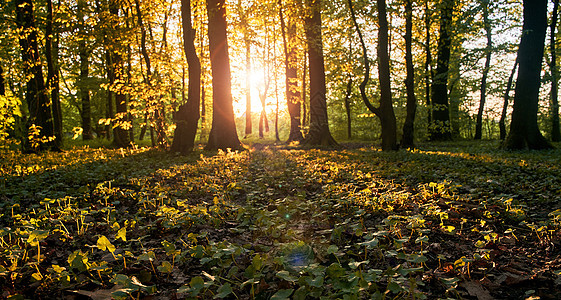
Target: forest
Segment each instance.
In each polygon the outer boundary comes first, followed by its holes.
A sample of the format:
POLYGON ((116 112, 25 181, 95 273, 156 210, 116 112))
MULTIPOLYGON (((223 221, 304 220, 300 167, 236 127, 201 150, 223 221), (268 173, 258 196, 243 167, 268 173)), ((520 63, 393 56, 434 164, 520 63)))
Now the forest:
POLYGON ((558 0, 333 0, 94 0, 0 0, 0 201, 0 299, 561 299, 561 140, 558 93, 558 0))

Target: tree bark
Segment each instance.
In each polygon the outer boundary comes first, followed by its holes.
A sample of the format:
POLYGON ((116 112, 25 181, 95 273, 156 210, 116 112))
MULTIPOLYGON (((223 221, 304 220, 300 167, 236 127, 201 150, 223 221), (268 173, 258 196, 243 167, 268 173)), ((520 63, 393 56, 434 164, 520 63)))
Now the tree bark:
POLYGON ((486 59, 485 64, 482 75, 480 93, 480 102, 476 122, 475 134, 474 139, 479 141, 482 137, 482 123, 484 108, 486 101, 487 80, 490 67, 491 58, 492 52, 492 35, 490 22, 488 18, 488 10, 489 0, 482 0, 483 10, 484 25, 486 33, 487 43, 485 51, 486 55, 486 59))
POLYGON ((47 89, 51 91, 51 98, 53 118, 54 132, 56 138, 55 142, 58 148, 62 145, 63 141, 62 112, 59 89, 59 77, 58 58, 59 54, 58 39, 58 32, 53 32, 53 7, 52 0, 47 0, 47 18, 45 44, 47 60, 47 89))
POLYGON ((209 135, 209 139, 205 149, 210 150, 220 149, 225 150, 229 148, 236 150, 243 149, 236 130, 233 108, 233 100, 231 90, 231 75, 228 48, 227 35, 226 9, 224 0, 207 0, 208 24, 208 32, 211 66, 212 71, 213 101, 213 114, 212 127, 209 135))
POLYGON ((505 139, 507 135, 505 121, 506 123, 507 109, 508 111, 509 96, 511 89, 512 84, 516 70, 518 66, 518 57, 517 57, 514 65, 509 76, 505 91, 503 98, 503 106, 499 123, 500 133, 500 139, 503 140, 505 139))
POLYGON ((436 72, 432 84, 432 89, 431 102, 433 111, 432 114, 432 123, 430 126, 430 139, 434 141, 452 140, 452 133, 450 121, 448 94, 448 79, 449 63, 451 51, 451 26, 455 0, 443 0, 441 4, 440 13, 440 24, 438 45, 437 58, 437 65, 436 72))
POLYGON ((251 87, 250 83, 251 79, 251 46, 248 32, 246 27, 244 34, 244 39, 246 50, 246 81, 245 92, 246 96, 245 129, 245 137, 249 136, 252 132, 252 126, 251 97, 251 87))
POLYGON ((366 93, 366 89, 369 79, 370 69, 366 46, 356 18, 352 3, 352 0, 348 0, 351 15, 361 43, 365 68, 365 72, 364 79, 360 86, 361 96, 368 109, 380 119, 382 131, 382 151, 393 151, 398 149, 397 140, 397 125, 392 103, 390 69, 390 62, 388 48, 389 39, 388 32, 388 25, 385 0, 377 0, 379 30, 378 28, 378 45, 377 49, 378 61, 378 74, 380 85, 380 95, 379 106, 375 107, 370 101, 366 93))
MULTIPOLYGON (((111 50, 110 52, 112 67, 111 65, 115 83, 121 81, 124 75, 123 60, 122 55, 123 49, 119 34, 120 34, 119 17, 119 2, 116 0, 110 0, 109 4, 110 16, 111 20, 110 22, 112 30, 109 33, 111 37, 110 46, 111 50)), ((120 90, 115 91, 116 125, 118 125, 114 128, 113 145, 120 148, 130 146, 130 141, 128 123, 128 112, 126 95, 120 90)))
POLYGON ((425 100, 427 108, 427 119, 429 127, 429 134, 430 132, 430 127, 432 124, 432 113, 433 111, 431 99, 431 86, 434 79, 434 72, 432 66, 431 41, 431 17, 429 7, 428 5, 429 1, 425 1, 425 56, 426 54, 425 63, 425 100))
POLYGON ((519 70, 516 84, 514 102, 510 131, 503 145, 505 149, 512 150, 531 149, 535 150, 552 148, 552 145, 544 138, 539 129, 537 121, 541 66, 544 50, 544 46, 547 24, 547 0, 523 0, 523 11, 524 19, 522 31, 523 33, 520 43, 518 54, 519 64, 519 70))
POLYGON ((196 52, 194 41, 195 37, 195 32, 192 26, 191 19, 191 0, 181 0, 181 9, 183 30, 184 50, 188 65, 189 83, 187 101, 179 107, 179 111, 175 114, 176 126, 173 143, 171 147, 171 151, 178 152, 184 154, 193 150, 200 114, 200 99, 201 69, 200 62, 196 52))
POLYGON ((558 90, 559 86, 558 81, 558 69, 556 61, 556 42, 555 38, 558 15, 559 0, 554 0, 554 6, 552 14, 552 18, 550 26, 550 50, 551 60, 550 65, 552 81, 551 92, 551 137, 552 141, 557 142, 561 141, 561 135, 559 115, 559 109, 558 90))
POLYGON ((87 3, 85 0, 79 0, 77 3, 77 14, 79 25, 79 30, 78 34, 79 36, 78 49, 80 61, 80 72, 78 86, 82 107, 81 115, 82 127, 82 140, 91 140, 93 136, 91 121, 91 114, 90 91, 88 86, 89 68, 89 51, 86 44, 87 35, 85 31, 84 10, 87 3))
POLYGON ((321 17, 321 11, 322 5, 321 0, 306 0, 307 12, 305 19, 305 30, 308 49, 310 82, 310 127, 308 136, 303 140, 302 144, 314 146, 333 146, 337 145, 330 132, 329 128, 327 110, 326 93, 325 70, 323 53, 322 36, 321 28, 322 24, 321 17))
POLYGON ((51 103, 49 98, 42 71, 42 66, 38 46, 38 38, 33 13, 33 5, 31 0, 16 0, 16 21, 18 29, 23 33, 19 40, 24 68, 24 77, 26 81, 26 100, 29 111, 29 116, 26 126, 28 130, 33 130, 34 125, 39 134, 30 141, 27 136, 23 144, 24 151, 29 152, 45 150, 57 150, 58 148, 55 142, 54 127, 51 109, 51 103))
POLYGON ((412 0, 406 0, 405 7, 406 28, 405 39, 406 51, 405 55, 406 65, 406 76, 405 83, 407 95, 406 113, 406 118, 403 127, 403 135, 401 145, 404 148, 410 148, 414 147, 414 125, 417 103, 414 87, 414 70, 412 54, 412 0))
POLYGON ((347 120, 347 137, 350 141, 352 138, 352 129, 351 108, 351 103, 350 99, 352 94, 352 88, 353 82, 352 75, 350 75, 347 83, 345 97, 344 101, 345 109, 347 120))
POLYGON ((279 13, 283 40, 283 44, 285 59, 284 58, 286 80, 285 82, 286 90, 287 106, 290 118, 290 131, 287 143, 296 142, 300 142, 304 139, 301 130, 301 111, 300 109, 302 101, 300 93, 298 89, 297 66, 298 62, 297 51, 296 20, 293 12, 288 13, 288 27, 286 24, 284 17, 282 0, 279 0, 279 13))
POLYGON ((4 78, 2 65, 0 63, 0 96, 5 96, 5 78, 4 78))

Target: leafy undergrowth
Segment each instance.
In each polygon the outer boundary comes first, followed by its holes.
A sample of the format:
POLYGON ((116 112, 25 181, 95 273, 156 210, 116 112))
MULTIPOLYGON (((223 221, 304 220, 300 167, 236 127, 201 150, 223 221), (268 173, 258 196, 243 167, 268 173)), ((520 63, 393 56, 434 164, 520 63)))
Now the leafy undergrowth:
POLYGON ((336 151, 287 149, 262 145, 245 152, 196 153, 185 157, 148 149, 117 150, 77 148, 67 152, 25 156, 14 152, 0 152, 0 297, 12 299, 185 299, 320 299, 439 299, 443 298, 482 299, 561 299, 561 273, 561 152, 504 152, 496 150, 497 144, 425 144, 419 150, 384 153, 374 148, 359 145, 336 151))

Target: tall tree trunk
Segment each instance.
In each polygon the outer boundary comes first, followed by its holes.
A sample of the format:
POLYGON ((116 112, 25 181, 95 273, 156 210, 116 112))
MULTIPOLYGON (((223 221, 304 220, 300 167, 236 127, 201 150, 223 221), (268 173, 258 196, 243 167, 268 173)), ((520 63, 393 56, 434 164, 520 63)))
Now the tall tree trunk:
POLYGON ((2 65, 0 63, 0 96, 5 96, 5 78, 4 78, 2 65))
POLYGON ((208 24, 208 32, 210 55, 212 74, 213 98, 213 114, 212 127, 209 135, 209 139, 205 149, 210 150, 220 149, 225 150, 229 148, 237 150, 244 148, 239 140, 236 128, 233 109, 233 100, 231 90, 231 75, 228 48, 227 35, 226 9, 224 0, 207 0, 208 24))
POLYGON ((302 144, 309 145, 334 146, 338 144, 332 136, 329 129, 327 110, 326 93, 325 70, 323 53, 322 36, 321 28, 322 24, 321 17, 321 11, 322 7, 321 0, 306 0, 307 8, 308 12, 305 18, 305 29, 308 48, 310 81, 310 127, 308 136, 303 140, 302 144))
POLYGON ((429 127, 429 133, 430 131, 430 127, 432 124, 432 116, 433 110, 431 98, 431 86, 434 79, 434 72, 432 66, 431 41, 431 20, 432 20, 428 4, 430 2, 425 0, 425 56, 425 100, 427 108, 427 119, 429 127))
POLYGON ((352 94, 352 88, 353 82, 352 75, 350 75, 347 83, 345 97, 344 101, 345 109, 347 120, 347 137, 350 141, 352 138, 352 129, 351 108, 351 103, 350 99, 352 94))
POLYGON ((298 88, 297 68, 298 60, 297 53, 296 26, 296 21, 293 13, 288 13, 288 25, 287 27, 284 19, 283 6, 282 0, 279 0, 279 13, 283 40, 285 72, 286 79, 285 83, 286 89, 287 106, 290 118, 290 131, 287 143, 294 142, 299 142, 303 140, 303 136, 301 130, 301 122, 300 109, 302 100, 298 88))
POLYGON ((23 145, 25 151, 37 151, 51 149, 57 150, 58 148, 55 142, 54 127, 51 109, 51 103, 49 98, 42 71, 42 66, 38 46, 38 38, 33 13, 33 4, 31 0, 16 0, 16 21, 18 29, 23 33, 19 40, 24 68, 24 77, 26 81, 26 100, 29 111, 29 117, 27 121, 28 136, 37 130, 37 135, 31 139, 26 139, 23 145))
MULTIPOLYGON (((110 31, 111 39, 111 50, 110 52, 114 82, 118 82, 122 80, 124 71, 122 53, 122 43, 120 39, 119 12, 119 2, 116 0, 109 0, 111 23, 113 30, 110 31)), ((116 114, 115 116, 117 125, 114 129, 113 144, 117 147, 126 147, 130 146, 130 140, 127 123, 128 115, 127 100, 125 95, 122 90, 117 90, 115 93, 115 102, 116 114)))
POLYGON ((518 53, 519 65, 519 70, 516 84, 513 110, 510 131, 504 143, 503 147, 510 150, 529 149, 547 149, 552 148, 551 144, 544 138, 539 129, 537 120, 540 83, 541 62, 543 58, 544 46, 547 24, 547 0, 523 0, 524 10, 523 9, 524 20, 522 30, 523 34, 521 39, 518 53))
POLYGON ((404 148, 410 148, 414 147, 414 125, 417 103, 414 86, 414 70, 412 54, 412 0, 406 0, 405 6, 406 28, 405 39, 406 51, 405 55, 406 65, 406 75, 405 84, 407 93, 406 118, 403 127, 403 135, 401 145, 404 148))
POLYGON ((488 12, 489 0, 482 0, 483 10, 484 25, 486 33, 487 43, 485 51, 486 55, 485 67, 484 67, 481 81, 480 96, 480 102, 476 122, 476 127, 474 139, 479 141, 482 137, 482 122, 484 110, 486 99, 487 79, 490 67, 491 58, 492 52, 492 35, 491 26, 490 22, 488 18, 488 12))
POLYGON ((245 94, 246 98, 245 127, 245 137, 249 136, 252 132, 252 123, 251 100, 251 83, 250 85, 251 77, 251 47, 249 35, 246 27, 244 34, 244 39, 246 50, 246 79, 245 94))
POLYGON ((391 84, 388 47, 388 25, 386 13, 386 4, 385 0, 378 0, 377 3, 379 28, 378 33, 378 48, 377 46, 379 78, 381 91, 380 95, 379 106, 375 107, 370 101, 366 93, 366 88, 369 80, 370 68, 366 45, 359 27, 353 7, 352 0, 348 0, 350 10, 354 25, 358 33, 362 48, 365 68, 364 79, 360 86, 361 96, 368 109, 380 119, 382 131, 382 150, 387 151, 398 150, 397 139, 397 127, 395 115, 393 109, 391 90, 391 84))
POLYGON ((503 106, 499 123, 500 133, 500 139, 503 140, 505 139, 507 135, 505 122, 506 124, 507 109, 508 111, 509 96, 511 89, 512 84, 516 70, 518 66, 518 58, 516 58, 515 63, 512 69, 509 77, 508 80, 503 98, 503 106))
POLYGON ((189 83, 187 101, 180 106, 179 111, 175 114, 176 126, 173 143, 172 142, 171 151, 178 152, 185 154, 193 150, 200 114, 200 102, 201 68, 199 59, 197 55, 194 42, 195 36, 195 32, 192 26, 191 19, 191 0, 181 0, 181 10, 183 30, 184 50, 188 65, 189 83))
POLYGON ((561 141, 561 135, 559 115, 559 109, 558 90, 559 86, 558 81, 558 69, 556 61, 556 42, 555 37, 558 14, 559 0, 554 0, 554 6, 552 14, 552 18, 550 26, 550 50, 551 60, 550 65, 552 81, 551 92, 551 123, 552 121, 551 137, 552 141, 557 142, 561 141))
POLYGON ((77 13, 79 25, 79 38, 78 49, 80 61, 80 72, 78 85, 82 108, 81 114, 82 128, 82 136, 83 140, 90 140, 93 138, 93 134, 91 122, 91 112, 90 93, 88 85, 89 69, 89 51, 86 44, 86 38, 87 40, 85 29, 84 11, 87 3, 85 0, 79 0, 77 3, 77 13))
POLYGON ((308 58, 306 50, 304 53, 303 63, 302 74, 302 110, 301 108, 302 114, 302 127, 304 128, 308 128, 309 122, 308 114, 309 114, 307 107, 308 102, 307 99, 307 79, 308 69, 307 64, 308 58))
POLYGON ((52 0, 47 0, 47 20, 45 36, 45 44, 47 60, 47 88, 51 93, 51 98, 53 118, 54 132, 56 139, 55 143, 59 148, 63 142, 62 113, 59 90, 59 80, 58 57, 59 53, 58 40, 58 32, 53 32, 53 7, 52 0))
POLYGON ((449 64, 451 49, 451 26, 455 0, 443 0, 440 9, 440 24, 437 56, 437 64, 436 73, 432 85, 432 105, 433 111, 432 115, 433 121, 430 127, 430 140, 452 140, 452 134, 450 120, 448 96, 448 78, 449 64))

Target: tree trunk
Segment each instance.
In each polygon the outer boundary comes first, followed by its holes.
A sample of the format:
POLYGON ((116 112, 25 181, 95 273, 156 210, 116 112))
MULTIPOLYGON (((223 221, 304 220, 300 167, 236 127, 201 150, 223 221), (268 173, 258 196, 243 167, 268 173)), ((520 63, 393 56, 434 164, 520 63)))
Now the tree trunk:
POLYGON ((208 32, 210 55, 212 74, 213 98, 213 114, 212 127, 209 135, 209 139, 205 149, 210 150, 220 149, 225 150, 229 148, 236 150, 244 148, 239 140, 236 128, 233 109, 233 100, 231 90, 231 75, 228 48, 227 35, 226 9, 224 0, 207 0, 208 24, 208 32))
POLYGON ((288 14, 288 27, 285 23, 283 9, 282 0, 279 0, 279 13, 283 40, 285 70, 286 79, 285 84, 286 88, 287 106, 290 118, 290 131, 287 143, 296 142, 300 142, 304 139, 301 130, 301 122, 300 109, 302 101, 298 87, 297 69, 298 57, 297 58, 296 21, 294 15, 292 12, 288 14))
POLYGON ((351 108, 351 104, 350 100, 352 93, 352 88, 353 82, 352 75, 350 75, 349 78, 346 89, 345 97, 344 101, 345 109, 347 120, 347 137, 350 141, 352 138, 352 129, 351 108))
POLYGON ((2 65, 0 63, 0 96, 5 96, 5 80, 4 78, 2 65))
POLYGON ((430 139, 434 141, 451 140, 452 136, 449 111, 448 94, 448 78, 449 64, 451 49, 451 25, 455 0, 443 0, 441 4, 440 13, 440 24, 437 57, 438 55, 436 73, 432 85, 432 104, 433 112, 432 117, 433 119, 430 128, 430 139))
POLYGON ((246 96, 245 129, 245 137, 249 136, 252 132, 252 123, 251 100, 251 83, 250 85, 251 77, 251 46, 249 36, 247 32, 248 28, 245 28, 244 36, 244 40, 246 49, 246 81, 245 92, 246 96))
POLYGON ((430 127, 432 124, 432 117, 433 109, 431 99, 431 86, 434 79, 434 72, 432 66, 431 41, 431 17, 429 7, 428 5, 429 1, 425 1, 425 53, 426 57, 425 62, 425 100, 427 108, 427 119, 429 127, 429 134, 430 132, 430 127))
POLYGON ((523 34, 521 39, 518 53, 519 65, 519 70, 516 84, 514 102, 510 131, 504 143, 503 147, 508 150, 531 149, 549 149, 553 146, 544 138, 539 129, 537 120, 540 83, 541 64, 543 59, 544 45, 547 23, 547 0, 523 0, 524 9, 523 13, 524 19, 522 30, 523 34))
POLYGON ((490 67, 491 58, 492 52, 492 35, 490 22, 488 18, 488 6, 489 4, 488 0, 483 0, 482 3, 483 7, 483 11, 484 23, 486 33, 487 43, 485 51, 486 53, 486 57, 485 66, 483 70, 481 82, 480 95, 480 102, 476 122, 476 127, 474 139, 479 141, 482 137, 482 122, 484 110, 486 99, 487 79, 490 67))
POLYGON ((550 50, 551 60, 550 65, 552 81, 551 92, 551 123, 552 121, 551 137, 552 141, 557 142, 561 141, 561 135, 559 115, 558 85, 558 68, 556 62, 556 42, 555 37, 558 13, 559 0, 554 0, 554 6, 552 14, 552 18, 550 26, 550 50))
POLYGON ((388 48, 389 37, 388 36, 388 25, 386 11, 386 4, 385 0, 378 0, 377 3, 379 28, 378 33, 378 45, 377 50, 379 66, 378 68, 381 93, 380 94, 379 106, 375 107, 370 101, 366 93, 366 89, 369 79, 370 68, 366 45, 358 24, 351 0, 348 0, 351 15, 361 43, 365 68, 364 79, 360 86, 361 96, 368 109, 380 119, 382 131, 382 151, 392 151, 398 149, 397 140, 397 128, 395 115, 393 109, 391 90, 390 63, 388 48))
POLYGON ((84 11, 87 2, 84 0, 79 0, 77 3, 77 13, 79 25, 79 36, 78 49, 80 61, 80 72, 78 85, 82 108, 81 114, 82 128, 82 136, 83 140, 90 140, 93 138, 91 122, 91 113, 90 92, 88 87, 89 67, 89 51, 86 44, 86 40, 87 38, 85 30, 84 11))
POLYGON ((45 36, 45 43, 47 62, 47 89, 51 91, 51 98, 53 118, 54 132, 56 139, 57 148, 61 146, 63 142, 62 113, 59 90, 59 80, 58 57, 59 53, 58 40, 58 32, 53 32, 53 9, 52 0, 47 0, 47 20, 45 36))
POLYGON ((302 76, 302 93, 301 91, 302 97, 302 126, 303 128, 307 128, 309 123, 307 104, 308 104, 307 99, 307 77, 308 71, 307 62, 308 60, 307 53, 305 50, 304 55, 303 61, 302 76))
POLYGON ((188 65, 189 83, 187 101, 180 106, 179 111, 175 114, 176 126, 173 143, 171 147, 171 151, 178 152, 184 154, 193 150, 200 114, 200 100, 201 68, 199 59, 197 55, 194 42, 195 36, 195 32, 192 26, 191 19, 191 5, 190 0, 181 0, 181 9, 183 30, 184 50, 188 65))
POLYGON ((403 127, 403 135, 401 145, 404 148, 410 148, 414 147, 414 125, 417 103, 414 86, 414 70, 412 54, 412 0, 406 0, 405 6, 406 28, 405 39, 406 51, 405 55, 406 65, 406 73, 407 71, 405 82, 406 90, 407 94, 406 117, 403 127))
POLYGON ((333 146, 337 145, 330 132, 329 128, 327 110, 325 72, 321 28, 322 24, 321 17, 321 9, 322 7, 321 0, 306 0, 308 12, 305 18, 305 28, 309 59, 310 87, 310 127, 308 136, 301 142, 306 145, 333 146))
POLYGON ((57 150, 58 148, 55 142, 54 127, 51 109, 51 103, 49 98, 42 71, 42 66, 38 48, 37 31, 35 24, 33 13, 33 5, 31 0, 16 0, 16 21, 18 29, 23 33, 19 40, 24 68, 24 77, 26 81, 26 100, 29 111, 29 117, 27 121, 27 128, 29 132, 27 136, 34 135, 31 139, 26 138, 23 146, 25 152, 37 151, 51 149, 57 150))
POLYGON ((517 56, 514 66, 511 71, 507 84, 505 91, 504 98, 503 96, 504 101, 501 116, 499 123, 500 133, 500 139, 503 140, 505 139, 507 135, 505 121, 506 123, 507 109, 508 111, 509 96, 511 89, 512 84, 516 71, 518 64, 518 58, 517 56))
MULTIPOLYGON (((111 51, 112 69, 114 78, 114 82, 119 82, 122 80, 124 68, 123 69, 122 48, 123 48, 119 37, 120 32, 119 27, 119 5, 117 0, 110 0, 109 5, 110 14, 112 19, 111 24, 113 29, 110 33, 111 37, 111 51)), ((128 125, 128 112, 126 95, 120 90, 115 91, 116 125, 117 125, 114 129, 114 136, 113 142, 114 146, 121 148, 130 146, 130 141, 128 125)))

